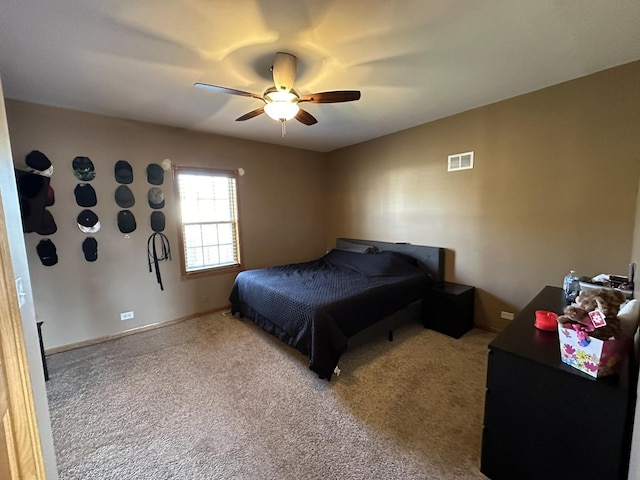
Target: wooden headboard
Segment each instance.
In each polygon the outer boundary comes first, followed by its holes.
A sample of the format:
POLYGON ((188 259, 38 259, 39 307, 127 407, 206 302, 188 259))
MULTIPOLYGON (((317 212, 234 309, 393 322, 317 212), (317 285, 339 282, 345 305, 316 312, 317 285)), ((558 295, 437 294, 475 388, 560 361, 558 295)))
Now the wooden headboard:
POLYGON ((435 282, 440 285, 444 282, 445 266, 445 249, 441 247, 437 247, 414 245, 407 243, 393 243, 368 240, 345 238, 336 238, 336 247, 339 248, 347 242, 374 246, 380 251, 384 250, 397 252, 405 254, 415 258, 418 262, 419 266, 430 274, 435 282))

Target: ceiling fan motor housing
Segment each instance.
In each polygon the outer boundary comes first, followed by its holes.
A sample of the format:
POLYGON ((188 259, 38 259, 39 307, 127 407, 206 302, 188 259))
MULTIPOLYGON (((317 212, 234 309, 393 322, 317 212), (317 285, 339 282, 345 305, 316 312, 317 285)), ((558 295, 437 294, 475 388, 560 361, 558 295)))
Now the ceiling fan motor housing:
POLYGON ((273 77, 275 86, 278 91, 290 91, 293 87, 295 80, 297 67, 296 63, 297 61, 295 56, 284 52, 278 52, 275 57, 273 68, 273 77))

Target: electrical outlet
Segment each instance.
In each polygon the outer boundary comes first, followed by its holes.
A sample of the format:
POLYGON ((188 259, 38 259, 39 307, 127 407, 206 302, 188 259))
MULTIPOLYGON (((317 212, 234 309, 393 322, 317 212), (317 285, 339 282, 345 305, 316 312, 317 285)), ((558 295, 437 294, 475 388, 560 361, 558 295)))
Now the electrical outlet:
POLYGON ((120 314, 120 318, 122 321, 127 320, 133 319, 134 317, 134 311, 129 311, 127 312, 123 312, 120 314))
POLYGON ((503 311, 501 311, 501 318, 504 319, 509 320, 513 320, 514 318, 514 313, 503 311))

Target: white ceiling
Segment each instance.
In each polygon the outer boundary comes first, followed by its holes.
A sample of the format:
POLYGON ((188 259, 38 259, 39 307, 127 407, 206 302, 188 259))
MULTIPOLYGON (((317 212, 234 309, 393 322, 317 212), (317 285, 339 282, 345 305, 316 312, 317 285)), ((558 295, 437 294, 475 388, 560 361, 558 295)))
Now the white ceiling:
POLYGON ((634 0, 122 0, 3 0, 0 10, 0 68, 6 97, 15 99, 319 151, 329 151, 631 61, 640 59, 640 1, 634 0), (233 119, 263 105, 259 100, 204 91, 192 87, 194 82, 204 82, 261 94, 272 82, 269 68, 277 51, 290 52, 298 57, 298 74, 295 87, 302 94, 329 90, 356 89, 363 93, 358 102, 331 104, 306 104, 305 108, 319 120, 316 125, 306 126, 294 121, 287 122, 287 137, 281 138, 279 123, 263 115, 241 123, 233 119))

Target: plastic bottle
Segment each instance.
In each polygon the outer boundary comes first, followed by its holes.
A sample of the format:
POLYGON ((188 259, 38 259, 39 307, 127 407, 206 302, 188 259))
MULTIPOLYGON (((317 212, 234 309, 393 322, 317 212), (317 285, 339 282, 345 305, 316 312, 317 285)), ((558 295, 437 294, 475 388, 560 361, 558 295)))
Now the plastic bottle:
POLYGON ((580 287, 579 282, 579 278, 574 270, 571 270, 564 278, 563 285, 563 289, 566 300, 570 303, 574 302, 579 293, 580 287))

